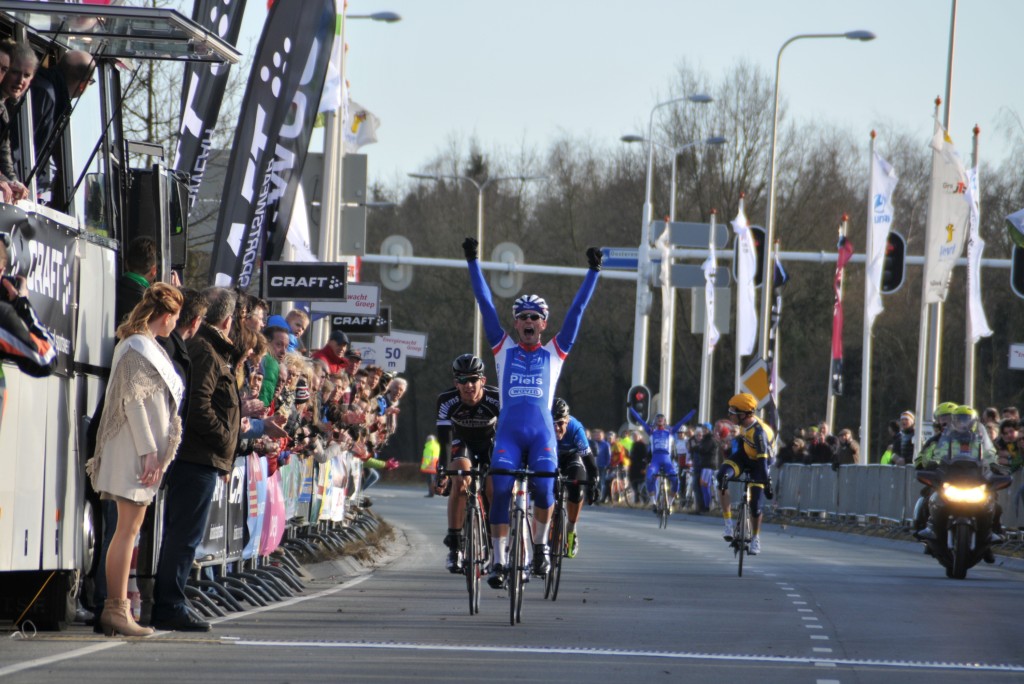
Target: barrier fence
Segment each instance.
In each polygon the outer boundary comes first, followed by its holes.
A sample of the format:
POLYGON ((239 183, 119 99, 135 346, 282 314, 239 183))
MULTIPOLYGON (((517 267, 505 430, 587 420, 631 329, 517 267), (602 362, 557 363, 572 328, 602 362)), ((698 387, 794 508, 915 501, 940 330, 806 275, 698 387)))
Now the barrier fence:
MULTIPOLYGON (((914 466, 860 465, 841 466, 837 471, 829 465, 786 464, 782 467, 772 467, 772 477, 776 491, 775 510, 788 513, 832 517, 839 519, 855 518, 903 525, 912 523, 916 504, 923 486, 916 479, 916 472, 914 466)), ((1013 484, 1008 488, 996 493, 1003 510, 1002 522, 1005 529, 1021 531, 1024 526, 1024 511, 1021 504, 1021 492, 1024 485, 1024 469, 1013 474, 1013 484)))
MULTIPOLYGON (((186 591, 194 607, 206 617, 221 617, 229 611, 237 611, 288 598, 303 589, 297 556, 315 556, 340 550, 348 542, 364 538, 379 522, 359 505, 362 498, 362 462, 334 443, 323 452, 322 460, 296 454, 269 476, 267 456, 239 455, 226 482, 219 479, 213 497, 209 521, 203 540, 197 548, 193 571, 186 591)), ((163 491, 155 501, 152 532, 141 536, 136 572, 140 579, 151 580, 154 575, 162 530, 163 491)))

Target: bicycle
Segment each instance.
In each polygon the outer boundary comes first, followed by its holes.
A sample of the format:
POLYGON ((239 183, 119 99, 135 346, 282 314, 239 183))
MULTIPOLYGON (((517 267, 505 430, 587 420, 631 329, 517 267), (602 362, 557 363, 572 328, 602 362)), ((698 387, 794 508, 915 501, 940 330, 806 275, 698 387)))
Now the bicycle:
POLYGON ((662 471, 657 474, 656 479, 656 500, 657 504, 656 509, 659 519, 659 529, 667 529, 668 521, 671 512, 670 495, 670 482, 668 476, 662 471))
POLYGON ((528 512, 528 481, 530 477, 556 477, 558 472, 535 472, 528 469, 491 469, 491 475, 509 475, 515 477, 510 504, 510 522, 508 548, 508 563, 506 575, 506 586, 508 590, 510 603, 510 624, 513 626, 521 621, 521 612, 525 579, 533 546, 533 539, 531 526, 527 524, 528 512))
POLYGON ((631 507, 635 504, 635 493, 628 479, 627 471, 625 467, 620 465, 615 467, 615 472, 610 484, 610 496, 613 504, 624 504, 631 507))
POLYGON ((590 480, 570 480, 560 473, 556 478, 555 488, 556 497, 551 522, 549 540, 550 558, 551 566, 545 581, 545 599, 549 598, 553 601, 557 601, 563 559, 568 555, 567 542, 567 513, 565 505, 567 485, 587 485, 590 480))
POLYGON ((738 576, 742 577, 743 572, 744 556, 749 554, 749 549, 752 538, 752 533, 750 509, 750 488, 753 483, 746 472, 737 477, 730 477, 729 482, 743 482, 743 495, 740 501, 738 512, 738 518, 734 518, 735 522, 734 532, 732 538, 727 540, 734 551, 734 555, 738 557, 738 576))
POLYGON ((470 615, 479 614, 480 580, 490 562, 490 538, 483 511, 480 482, 485 474, 478 467, 465 470, 445 470, 442 466, 438 472, 439 476, 447 475, 469 477, 466 508, 461 541, 461 549, 464 561, 463 572, 466 578, 470 615))

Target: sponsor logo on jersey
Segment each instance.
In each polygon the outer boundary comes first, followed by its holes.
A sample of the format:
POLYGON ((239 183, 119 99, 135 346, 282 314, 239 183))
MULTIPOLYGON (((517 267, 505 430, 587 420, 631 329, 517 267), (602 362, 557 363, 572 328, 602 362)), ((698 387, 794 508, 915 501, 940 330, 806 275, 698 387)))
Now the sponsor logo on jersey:
POLYGON ((525 386, 517 386, 511 388, 508 393, 509 397, 530 396, 530 397, 541 398, 543 395, 543 391, 541 387, 525 386))

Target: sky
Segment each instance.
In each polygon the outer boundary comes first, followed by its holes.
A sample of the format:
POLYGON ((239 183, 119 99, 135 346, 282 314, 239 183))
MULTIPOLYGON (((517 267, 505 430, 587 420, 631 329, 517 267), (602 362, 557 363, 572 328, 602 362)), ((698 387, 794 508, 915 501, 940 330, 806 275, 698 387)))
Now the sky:
MULTIPOLYGON (((868 43, 838 39, 797 41, 785 49, 779 87, 793 118, 828 122, 863 134, 866 152, 871 128, 919 131, 922 147, 931 139, 934 97, 945 93, 951 7, 950 0, 774 0, 635 0, 629 3, 600 0, 520 0, 513 2, 470 0, 350 0, 348 15, 388 10, 400 13, 403 21, 391 24, 352 19, 346 24, 347 72, 353 99, 380 117, 379 142, 361 149, 369 155, 370 177, 392 183, 421 168, 456 138, 464 143, 474 136, 484 150, 544 147, 567 133, 614 147, 622 134, 642 131, 653 105, 666 97, 677 67, 684 59, 708 73, 714 83, 741 59, 754 63, 772 77, 777 51, 789 37, 804 33, 838 33, 865 28, 878 36, 868 43)), ((1008 109, 1024 117, 1024 100, 1016 48, 1024 18, 1024 3, 1019 0, 961 0, 958 7, 951 107, 951 135, 966 154, 974 124, 980 125, 982 155, 1002 158, 1005 137, 996 132, 1008 109)), ((246 31, 258 33, 261 2, 250 0, 246 31)))

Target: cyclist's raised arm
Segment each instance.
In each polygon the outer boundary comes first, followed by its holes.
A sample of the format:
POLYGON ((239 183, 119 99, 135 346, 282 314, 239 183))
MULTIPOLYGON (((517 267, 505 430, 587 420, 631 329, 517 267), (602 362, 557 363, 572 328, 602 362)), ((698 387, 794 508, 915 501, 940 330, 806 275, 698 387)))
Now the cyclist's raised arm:
POLYGON ((500 343, 505 334, 503 330, 488 286, 479 265, 478 256, 478 242, 473 238, 467 237, 462 244, 469 270, 471 283, 476 300, 480 310, 484 329, 488 342, 492 349, 500 343))
POLYGON ((678 434, 679 430, 684 426, 691 416, 693 412, 692 411, 685 416, 672 426, 671 430, 671 434, 674 436, 678 434))
POLYGON ((641 425, 647 434, 650 435, 653 431, 653 427, 646 422, 635 410, 631 405, 629 408, 630 413, 636 421, 637 423, 641 425))
POLYGON ((566 315, 563 325, 555 339, 558 349, 564 354, 568 354, 576 339, 584 311, 590 300, 596 287, 601 267, 602 253, 594 247, 587 249, 587 256, 590 268, 566 315))

